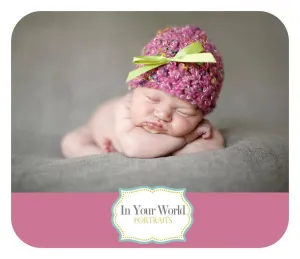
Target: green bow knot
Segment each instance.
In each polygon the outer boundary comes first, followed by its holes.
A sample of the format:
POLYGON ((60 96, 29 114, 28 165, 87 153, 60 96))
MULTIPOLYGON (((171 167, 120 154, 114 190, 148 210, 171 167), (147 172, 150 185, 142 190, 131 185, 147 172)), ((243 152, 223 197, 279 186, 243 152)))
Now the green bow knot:
POLYGON ((144 66, 131 71, 128 75, 126 82, 127 82, 148 71, 170 62, 195 63, 204 63, 202 62, 216 63, 214 56, 210 53, 199 53, 204 50, 202 46, 199 42, 195 42, 182 49, 173 57, 169 58, 162 56, 137 56, 133 58, 133 64, 144 64, 144 66))

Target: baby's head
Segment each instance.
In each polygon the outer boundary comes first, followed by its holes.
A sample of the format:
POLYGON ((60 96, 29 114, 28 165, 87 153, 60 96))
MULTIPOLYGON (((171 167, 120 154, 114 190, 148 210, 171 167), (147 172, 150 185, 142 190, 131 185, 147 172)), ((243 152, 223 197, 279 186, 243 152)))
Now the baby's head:
POLYGON ((187 135, 189 133, 200 123, 203 118, 203 114, 197 106, 166 93, 160 90, 143 87, 139 87, 133 90, 131 100, 131 118, 136 126, 140 126, 152 133, 160 133, 178 137, 187 135))
MULTIPOLYGON (((198 27, 187 25, 189 26, 168 28, 158 32, 154 38, 143 48, 143 56, 164 56, 168 58, 174 57, 178 52, 187 46, 195 42, 199 42, 203 48, 203 52, 208 52, 212 54, 215 59, 216 63, 182 63, 173 61, 150 70, 132 79, 129 83, 129 88, 134 89, 132 97, 132 118, 137 125, 148 120, 156 122, 161 124, 169 130, 165 133, 175 136, 181 136, 188 133, 195 128, 205 115, 211 113, 214 109, 222 87, 224 78, 223 62, 220 54, 213 43, 208 39, 206 33, 198 27), (169 119, 165 120, 155 115, 159 114, 168 114, 169 119), (151 100, 152 97, 160 101, 151 100)), ((151 127, 151 131, 155 132, 155 127, 151 127)), ((138 64, 137 68, 141 67, 144 65, 138 64)))

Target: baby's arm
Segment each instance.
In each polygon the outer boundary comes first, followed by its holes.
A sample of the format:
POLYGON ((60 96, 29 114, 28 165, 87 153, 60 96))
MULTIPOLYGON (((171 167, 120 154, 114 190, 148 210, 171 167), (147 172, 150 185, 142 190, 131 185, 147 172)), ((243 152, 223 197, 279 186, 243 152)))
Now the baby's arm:
POLYGON ((61 142, 61 146, 62 154, 67 158, 71 158, 92 155, 104 153, 103 152, 96 144, 93 140, 89 129, 86 125, 81 127, 80 127, 73 131, 66 134, 63 138, 61 142))
POLYGON ((200 137, 191 141, 181 149, 174 152, 173 155, 179 155, 191 153, 195 153, 203 151, 212 150, 217 150, 225 147, 225 142, 223 137, 219 130, 218 130, 211 125, 206 120, 204 125, 199 125, 195 132, 199 132, 200 137), (209 124, 210 126, 207 125, 209 124))
POLYGON ((186 143, 185 138, 181 137, 174 137, 164 134, 156 134, 150 133, 140 127, 136 127, 130 118, 129 107, 122 103, 119 105, 117 105, 116 112, 116 127, 117 149, 128 157, 145 158, 152 158, 164 156, 169 154, 183 147, 186 143))
POLYGON ((161 157, 169 154, 181 148, 186 144, 184 138, 174 137, 168 135, 162 134, 156 134, 150 133, 139 127, 135 127, 128 131, 119 132, 118 136, 118 140, 122 151, 127 157, 146 158, 150 158, 161 157))

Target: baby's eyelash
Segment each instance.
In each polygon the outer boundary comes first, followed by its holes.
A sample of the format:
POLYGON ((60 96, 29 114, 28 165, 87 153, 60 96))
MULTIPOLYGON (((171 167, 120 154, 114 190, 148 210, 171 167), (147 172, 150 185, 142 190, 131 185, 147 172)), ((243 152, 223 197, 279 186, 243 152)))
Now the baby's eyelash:
POLYGON ((194 114, 185 113, 181 111, 177 110, 178 113, 179 111, 179 113, 184 115, 187 116, 193 116, 194 114))
POLYGON ((160 101, 156 98, 152 98, 148 96, 147 97, 148 99, 152 101, 156 102, 160 101))
POLYGON ((180 114, 189 115, 181 111, 177 110, 177 112, 179 112, 180 114))

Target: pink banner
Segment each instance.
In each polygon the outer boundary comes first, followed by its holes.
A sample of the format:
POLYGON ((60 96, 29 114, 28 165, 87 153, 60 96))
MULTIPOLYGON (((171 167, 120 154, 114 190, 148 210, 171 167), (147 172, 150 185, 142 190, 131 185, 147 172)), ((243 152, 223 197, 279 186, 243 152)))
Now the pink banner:
POLYGON ((184 247, 188 248, 205 247, 265 247, 276 243, 285 233, 288 223, 288 214, 289 206, 288 193, 187 193, 186 196, 194 208, 193 216, 194 220, 193 224, 186 234, 186 242, 173 242, 166 244, 139 244, 131 242, 119 242, 119 235, 111 222, 111 207, 120 194, 116 193, 12 193, 12 222, 14 230, 21 240, 34 247, 77 248, 97 247, 101 248, 118 247, 184 247))

